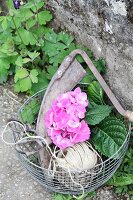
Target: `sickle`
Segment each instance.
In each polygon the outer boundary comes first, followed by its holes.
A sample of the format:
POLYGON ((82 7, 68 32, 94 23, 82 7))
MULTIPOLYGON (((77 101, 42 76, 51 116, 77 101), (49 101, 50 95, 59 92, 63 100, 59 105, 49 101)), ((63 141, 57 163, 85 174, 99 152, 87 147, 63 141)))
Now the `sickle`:
POLYGON ((94 65, 88 56, 85 52, 79 49, 75 50, 71 53, 69 54, 68 58, 71 60, 73 60, 77 54, 81 55, 88 66, 98 81, 107 95, 114 106, 119 113, 126 118, 131 122, 133 122, 133 112, 128 110, 124 110, 123 108, 117 99, 114 94, 109 87, 103 78, 94 65))

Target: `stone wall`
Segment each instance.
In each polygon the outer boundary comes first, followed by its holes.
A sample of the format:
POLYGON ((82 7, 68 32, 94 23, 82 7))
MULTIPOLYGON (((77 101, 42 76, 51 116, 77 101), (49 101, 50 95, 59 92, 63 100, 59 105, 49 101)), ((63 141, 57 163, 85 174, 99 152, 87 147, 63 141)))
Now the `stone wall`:
POLYGON ((66 27, 65 28, 76 36, 77 41, 89 47, 94 52, 95 56, 99 57, 103 56, 106 60, 108 65, 108 70, 106 78, 112 89, 124 105, 125 104, 129 109, 129 107, 133 109, 133 0, 71 0, 47 0, 47 4, 53 11, 56 17, 55 22, 57 26, 61 25, 62 28, 66 27))

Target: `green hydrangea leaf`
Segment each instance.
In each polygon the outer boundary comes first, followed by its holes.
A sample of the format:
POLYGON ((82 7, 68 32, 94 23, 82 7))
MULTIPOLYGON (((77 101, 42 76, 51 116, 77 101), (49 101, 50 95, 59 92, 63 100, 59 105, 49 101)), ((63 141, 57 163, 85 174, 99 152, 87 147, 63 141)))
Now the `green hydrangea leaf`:
POLYGON ((106 117, 98 126, 92 130, 92 141, 95 147, 99 152, 108 157, 110 157, 114 155, 119 149, 123 143, 127 135, 127 131, 125 126, 123 122, 123 121, 118 118, 114 117, 106 117))
POLYGON ((32 69, 30 72, 30 77, 33 83, 37 83, 38 81, 38 76, 37 78, 38 74, 38 71, 36 69, 32 69))
POLYGON ((25 77, 27 78, 20 79, 16 82, 15 87, 15 91, 18 92, 25 92, 31 89, 32 85, 32 83, 30 77, 25 77))
POLYGON ((17 70, 15 75, 14 78, 15 83, 20 79, 21 79, 25 78, 29 76, 29 73, 27 69, 25 68, 21 68, 17 70))
POLYGON ((94 102, 94 103, 99 105, 104 103, 103 98, 103 90, 99 83, 96 81, 94 81, 88 86, 87 93, 90 101, 94 102))
POLYGON ((44 10, 46 11, 42 11, 37 14, 39 15, 36 15, 36 19, 37 19, 40 25, 44 25, 52 19, 52 13, 51 15, 50 11, 44 10))
POLYGON ((96 106, 88 109, 88 110, 86 114, 86 120, 89 125, 94 125, 98 124, 106 117, 110 114, 112 109, 111 108, 110 106, 106 105, 98 105, 96 106))

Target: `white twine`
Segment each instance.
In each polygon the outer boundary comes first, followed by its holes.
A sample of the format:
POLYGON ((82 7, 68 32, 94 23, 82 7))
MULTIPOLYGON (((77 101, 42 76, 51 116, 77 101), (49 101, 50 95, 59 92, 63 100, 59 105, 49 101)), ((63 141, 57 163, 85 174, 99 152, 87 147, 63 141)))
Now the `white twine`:
MULTIPOLYGON (((48 173, 53 176, 54 176, 55 172, 56 172, 58 167, 63 167, 60 163, 61 160, 64 159, 66 162, 64 167, 67 168, 67 170, 71 179, 73 183, 80 186, 82 190, 82 195, 78 197, 77 197, 73 195, 74 198, 79 199, 83 198, 84 194, 84 188, 82 184, 78 183, 73 179, 72 174, 71 174, 73 170, 70 170, 70 167, 74 168, 73 167, 70 162, 69 164, 64 153, 62 150, 57 150, 57 147, 55 147, 53 153, 47 142, 43 137, 39 136, 33 136, 29 135, 26 129, 26 125, 21 123, 17 121, 11 121, 7 123, 3 131, 2 130, 1 138, 2 140, 5 144, 14 146, 18 144, 20 144, 27 139, 38 139, 42 141, 46 146, 46 147, 49 151, 51 155, 51 157, 48 169, 48 173), (8 142, 4 139, 4 135, 9 125, 11 125, 13 123, 19 124, 23 129, 23 133, 24 132, 26 136, 25 137, 20 139, 16 142, 8 142), (56 153, 61 153, 61 157, 62 156, 64 157, 62 158, 58 157, 58 154, 56 153), (52 170, 52 174, 50 173, 52 170), (54 168, 53 169, 53 170, 50 169, 54 168)), ((76 155, 80 155, 78 152, 79 150, 77 146, 76 145, 73 147, 68 148, 70 158, 68 158, 73 160, 73 155, 76 159, 76 155)), ((88 150, 87 147, 83 142, 82 145, 80 144, 81 157, 82 164, 83 164, 82 157, 83 156, 84 158, 84 155, 87 151, 88 150)), ((102 170, 103 166, 103 162, 101 157, 97 152, 92 146, 89 142, 86 142, 90 149, 99 157, 102 164, 101 168, 99 171, 99 172, 102 170)), ((78 164, 77 169, 74 169, 74 172, 84 171, 83 170, 78 164)), ((89 172, 88 170, 84 170, 85 172, 89 174, 93 174, 95 175, 97 173, 89 172)), ((35 163, 34 165, 38 167, 35 163)))

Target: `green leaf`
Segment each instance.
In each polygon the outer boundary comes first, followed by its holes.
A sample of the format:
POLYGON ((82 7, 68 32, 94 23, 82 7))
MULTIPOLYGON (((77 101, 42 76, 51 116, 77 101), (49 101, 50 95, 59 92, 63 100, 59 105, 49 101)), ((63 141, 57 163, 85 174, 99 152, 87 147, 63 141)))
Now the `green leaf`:
POLYGON ((7 80, 9 73, 10 65, 10 61, 6 58, 0 58, 0 84, 2 84, 7 81, 7 80))
POLYGON ((69 46, 72 42, 74 39, 72 36, 64 32, 60 32, 57 37, 57 41, 61 41, 62 42, 66 45, 69 46))
MULTIPOLYGON (((38 28, 34 29, 36 28, 32 29, 32 33, 35 35, 37 35, 35 36, 39 39, 40 37, 41 39, 44 38, 44 34, 48 31, 49 33, 49 28, 45 27, 42 25, 43 26, 40 25, 38 30, 38 28)), ((51 30, 51 29, 50 28, 50 30, 51 30)))
POLYGON ((99 152, 108 157, 110 157, 114 155, 119 149, 123 143, 127 134, 127 131, 125 126, 123 122, 119 119, 115 117, 106 117, 98 126, 92 130, 92 140, 95 147, 99 152))
POLYGON ((26 22, 26 29, 28 29, 28 30, 36 24, 36 20, 32 18, 30 20, 29 18, 26 22))
POLYGON ((16 55, 16 52, 14 52, 14 43, 13 38, 9 37, 11 38, 6 39, 6 43, 5 41, 4 44, 2 46, 1 50, 2 52, 7 54, 9 56, 14 54, 15 53, 16 55))
POLYGON ((103 90, 99 83, 97 81, 93 81, 89 86, 87 91, 89 98, 89 100, 95 103, 96 104, 101 105, 99 104, 104 104, 103 97, 103 90))
POLYGON ((0 67, 0 84, 2 84, 7 81, 8 75, 8 70, 3 67, 0 67))
POLYGON ((58 55, 60 51, 65 49, 67 47, 63 44, 58 42, 54 44, 48 41, 45 41, 43 49, 44 50, 46 54, 48 54, 49 57, 53 57, 53 59, 56 59, 54 56, 58 55))
POLYGON ((2 68, 9 69, 10 67, 10 61, 8 59, 4 58, 0 58, 0 68, 2 68))
POLYGON ((118 177, 115 176, 115 178, 109 180, 108 185, 118 186, 116 187, 120 186, 124 186, 131 185, 133 184, 133 174, 124 174, 126 175, 123 174, 122 176, 118 177))
POLYGON ((46 31, 45 38, 45 39, 49 41, 49 42, 56 43, 57 41, 57 37, 58 37, 56 33, 51 29, 47 32, 46 31))
MULTIPOLYGON (((34 14, 30 9, 26 9, 26 11, 24 7, 21 7, 21 10, 20 8, 18 12, 15 16, 16 20, 19 20, 20 18, 21 22, 25 22, 29 19, 32 19, 32 18, 34 15, 34 14)), ((33 19, 34 20, 34 17, 33 19)))
MULTIPOLYGON (((20 49, 21 50, 20 53, 22 57, 26 57, 28 55, 28 49, 25 48, 25 47, 22 47, 20 46, 20 49)), ((27 59, 27 58, 25 58, 23 59, 23 63, 25 59, 27 59)), ((30 59, 28 58, 28 59, 30 59)))
POLYGON ((98 124, 106 117, 111 113, 111 107, 107 105, 98 105, 94 107, 91 108, 91 110, 90 108, 86 114, 86 120, 89 125, 94 125, 98 124))
POLYGON ((31 62, 31 59, 29 58, 23 58, 22 62, 25 63, 31 62))
POLYGON ((36 15, 36 19, 37 19, 40 25, 44 25, 52 19, 52 13, 51 15, 50 11, 44 10, 46 11, 42 11, 37 14, 39 15, 36 15))
POLYGON ((11 38, 12 36, 11 30, 8 30, 4 31, 4 35, 3 32, 3 30, 1 30, 2 33, 0 35, 0 44, 2 44, 7 41, 7 38, 11 38))
POLYGON ((40 1, 42 2, 35 1, 34 4, 32 1, 32 4, 31 9, 34 11, 32 12, 37 12, 38 10, 44 6, 44 2, 40 1))
POLYGON ((32 44, 30 45, 35 45, 36 43, 36 39, 33 34, 33 33, 23 28, 19 28, 18 30, 19 32, 19 36, 17 32, 16 33, 16 34, 20 41, 24 43, 25 45, 32 44), (22 38, 22 41, 21 40, 22 38))
POLYGON ((93 62, 94 66, 95 65, 99 72, 105 73, 106 71, 106 63, 105 59, 99 58, 101 59, 95 60, 93 62))
POLYGON ((15 83, 20 79, 27 78, 25 77, 29 76, 29 73, 27 69, 23 68, 22 68, 18 70, 17 69, 14 79, 15 83))
POLYGON ((58 69, 58 67, 50 66, 49 66, 47 70, 48 72, 46 75, 47 79, 50 80, 51 80, 53 76, 56 72, 58 69))
POLYGON ((15 91, 18 92, 25 92, 31 89, 32 85, 31 79, 29 77, 25 77, 27 78, 20 79, 16 82, 15 87, 15 91))
POLYGON ((38 83, 33 83, 32 86, 31 90, 29 90, 29 93, 32 95, 41 90, 47 87, 48 85, 48 81, 46 77, 46 72, 42 71, 43 72, 39 73, 38 78, 38 83))
POLYGON ((87 73, 87 74, 81 81, 81 83, 86 84, 90 85, 89 84, 91 83, 93 83, 91 82, 95 80, 94 76, 91 76, 91 75, 87 73))
POLYGON ((22 111, 19 116, 21 121, 24 123, 27 123, 32 124, 35 120, 39 111, 40 105, 40 104, 37 100, 33 100, 27 105, 26 105, 22 111))
POLYGON ((50 64, 54 64, 52 65, 56 67, 60 64, 61 64, 64 59, 68 54, 68 52, 64 50, 62 51, 58 54, 53 57, 50 58, 49 61, 50 64))
POLYGON ((21 27, 22 23, 22 15, 20 18, 18 15, 18 14, 14 16, 13 17, 11 25, 12 29, 15 29, 21 27))
POLYGON ((20 67, 24 66, 23 65, 23 61, 22 56, 19 56, 16 61, 15 64, 20 67))
MULTIPOLYGON (((54 193, 53 197, 52 195, 52 200, 73 200, 73 196, 71 195, 62 194, 54 193)), ((82 198, 81 200, 83 200, 82 198)))
POLYGON ((38 74, 38 71, 36 69, 32 69, 30 72, 30 77, 33 83, 37 83, 38 81, 38 76, 37 78, 38 74))
POLYGON ((40 55, 40 53, 35 51, 33 52, 29 52, 28 50, 28 54, 27 52, 28 56, 32 59, 32 61, 40 55))

